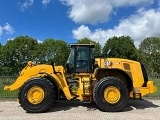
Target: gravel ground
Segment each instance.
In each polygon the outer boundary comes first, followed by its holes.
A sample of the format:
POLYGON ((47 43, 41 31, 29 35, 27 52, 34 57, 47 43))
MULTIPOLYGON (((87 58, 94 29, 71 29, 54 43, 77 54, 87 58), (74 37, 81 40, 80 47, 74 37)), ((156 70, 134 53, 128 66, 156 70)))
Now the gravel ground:
POLYGON ((0 101, 0 120, 104 120, 102 119, 108 120, 106 119, 113 120, 159 120, 160 118, 160 100, 130 100, 124 110, 120 112, 103 112, 96 108, 96 105, 92 104, 80 103, 81 102, 69 101, 68 102, 62 101, 56 102, 55 104, 48 112, 44 113, 35 113, 37 114, 26 113, 20 106, 18 102, 14 101, 0 101))

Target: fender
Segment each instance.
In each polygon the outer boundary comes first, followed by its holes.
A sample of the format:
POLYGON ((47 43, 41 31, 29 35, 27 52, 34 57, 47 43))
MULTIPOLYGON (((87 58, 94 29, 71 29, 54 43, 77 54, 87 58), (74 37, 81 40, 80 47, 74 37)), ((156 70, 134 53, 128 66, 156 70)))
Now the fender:
POLYGON ((127 87, 128 85, 128 90, 131 92, 133 90, 133 86, 132 75, 129 71, 128 73, 120 69, 116 68, 96 68, 94 72, 96 79, 99 80, 104 77, 108 76, 121 75, 126 79, 127 87))

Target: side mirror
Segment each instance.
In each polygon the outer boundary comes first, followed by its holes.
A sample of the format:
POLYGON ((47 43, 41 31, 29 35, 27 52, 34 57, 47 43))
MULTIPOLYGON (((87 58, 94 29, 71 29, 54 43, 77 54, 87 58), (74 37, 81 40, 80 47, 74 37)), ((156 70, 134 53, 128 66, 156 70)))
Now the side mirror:
POLYGON ((54 65, 56 63, 52 62, 51 63, 53 70, 53 72, 56 73, 54 65))

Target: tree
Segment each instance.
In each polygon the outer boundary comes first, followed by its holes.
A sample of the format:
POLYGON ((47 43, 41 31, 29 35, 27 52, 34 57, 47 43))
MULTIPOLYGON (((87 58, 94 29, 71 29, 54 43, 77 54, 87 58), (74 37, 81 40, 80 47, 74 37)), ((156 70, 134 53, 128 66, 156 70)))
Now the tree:
POLYGON ((125 58, 126 59, 137 60, 138 56, 137 50, 132 39, 128 36, 124 36, 118 37, 114 36, 114 37, 108 39, 108 42, 107 40, 103 48, 103 53, 105 57, 107 53, 111 48, 110 54, 109 52, 109 57, 125 58))
POLYGON ((65 66, 67 60, 69 55, 70 49, 68 44, 63 40, 56 40, 55 47, 55 51, 56 55, 54 59, 56 61, 56 65, 61 65, 65 66))
POLYGON ((63 40, 45 39, 47 40, 44 40, 44 41, 41 47, 44 49, 42 50, 41 51, 41 60, 45 62, 45 63, 49 63, 50 64, 51 62, 55 62, 56 65, 63 65, 63 67, 66 63, 69 53, 69 47, 67 43, 63 40))
POLYGON ((78 40, 78 42, 76 43, 83 44, 94 44, 95 46, 94 56, 96 57, 101 55, 101 47, 100 43, 98 43, 87 38, 82 39, 78 40))
POLYGON ((2 70, 3 60, 2 54, 3 54, 2 50, 2 46, 0 42, 0 74, 2 74, 2 70))
POLYGON ((49 64, 54 61, 55 54, 56 54, 54 49, 55 45, 55 40, 53 39, 45 39, 43 43, 38 45, 37 52, 37 60, 35 61, 39 61, 41 63, 49 63, 49 64))
POLYGON ((45 60, 46 53, 45 48, 43 44, 44 43, 38 43, 36 47, 36 49, 33 53, 33 56, 35 56, 34 59, 31 60, 38 64, 45 63, 46 63, 46 58, 45 60))
POLYGON ((145 39, 141 42, 141 43, 139 47, 140 57, 141 55, 143 59, 142 60, 145 65, 146 66, 148 71, 150 72, 154 72, 159 73, 160 71, 160 38, 158 37, 150 37, 145 39))
POLYGON ((36 47, 38 43, 36 39, 26 36, 20 36, 16 37, 16 38, 12 40, 8 40, 6 44, 6 46, 5 44, 2 50, 3 54, 2 53, 3 61, 3 67, 2 65, 3 72, 7 73, 8 74, 16 74, 20 71, 21 71, 28 61, 33 60, 35 58, 34 54, 33 54, 36 49, 36 47))

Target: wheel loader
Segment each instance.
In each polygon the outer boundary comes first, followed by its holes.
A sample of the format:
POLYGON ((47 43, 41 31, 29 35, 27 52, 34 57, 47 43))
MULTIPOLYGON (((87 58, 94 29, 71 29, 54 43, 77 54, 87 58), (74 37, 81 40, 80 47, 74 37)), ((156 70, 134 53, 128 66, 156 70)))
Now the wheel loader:
POLYGON ((19 91, 18 96, 18 100, 21 106, 26 112, 35 113, 44 112, 50 108, 53 104, 57 104, 54 102, 63 99, 69 100, 77 100, 81 102, 94 102, 100 110, 110 112, 114 112, 121 111, 125 106, 129 98, 140 98, 145 95, 156 92, 157 88, 153 83, 153 81, 149 80, 147 74, 146 70, 143 64, 139 62, 126 59, 114 58, 94 58, 94 44, 71 44, 71 50, 65 67, 61 66, 57 66, 53 63, 49 64, 36 64, 31 61, 30 60, 20 73, 16 81, 12 85, 4 87, 4 90, 10 90, 10 91, 18 89, 19 91))

